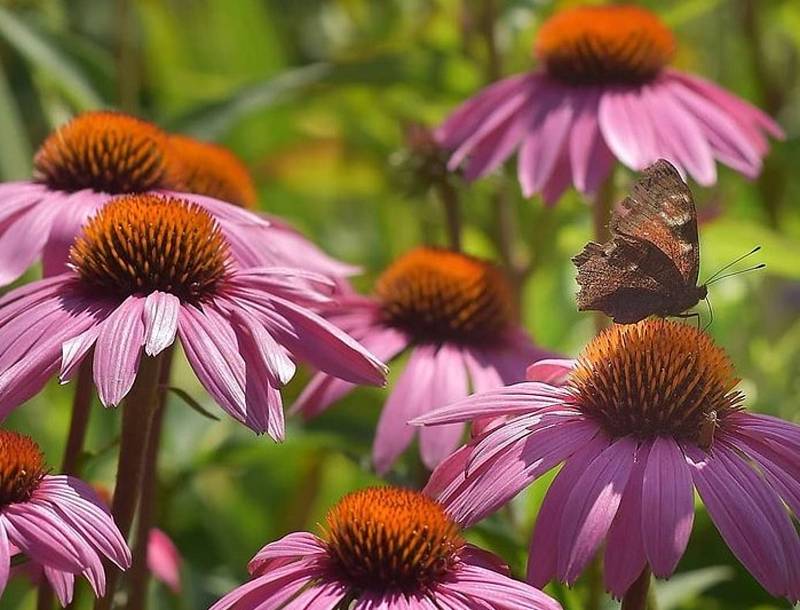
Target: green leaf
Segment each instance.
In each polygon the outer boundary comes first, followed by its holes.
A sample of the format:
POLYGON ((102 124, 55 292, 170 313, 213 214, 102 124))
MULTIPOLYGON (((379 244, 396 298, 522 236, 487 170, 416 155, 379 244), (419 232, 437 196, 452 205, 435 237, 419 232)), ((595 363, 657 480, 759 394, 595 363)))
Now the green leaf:
POLYGON ((288 71, 266 81, 245 87, 224 100, 204 105, 171 122, 169 126, 172 131, 183 132, 202 139, 215 140, 225 133, 242 118, 252 113, 285 100, 291 95, 319 81, 329 74, 330 68, 328 64, 314 64, 308 66, 288 71))
POLYGON ((36 68, 42 71, 59 86, 62 91, 78 109, 83 110, 103 106, 103 101, 80 70, 66 55, 61 49, 56 48, 43 32, 38 31, 14 15, 10 10, 0 7, 0 35, 21 55, 36 68))
POLYGON ((656 607, 660 610, 671 610, 680 606, 716 585, 732 578, 733 570, 725 566, 715 566, 678 574, 674 576, 667 582, 655 582, 655 594, 657 602, 656 607))
POLYGON ((752 258, 753 264, 766 263, 768 273, 792 279, 800 279, 800 267, 797 263, 800 258, 800 242, 785 237, 768 228, 751 221, 722 219, 701 228, 702 242, 702 255, 706 269, 715 270, 732 261, 757 245, 762 247, 760 252, 752 258))
POLYGON ((3 180, 15 180, 29 177, 31 173, 32 148, 27 136, 19 109, 6 77, 2 64, 0 64, 0 135, 0 174, 3 180))
POLYGON ((206 418, 216 421, 220 421, 220 418, 207 410, 198 402, 184 390, 174 387, 169 387, 168 390, 173 393, 183 401, 188 406, 206 418))

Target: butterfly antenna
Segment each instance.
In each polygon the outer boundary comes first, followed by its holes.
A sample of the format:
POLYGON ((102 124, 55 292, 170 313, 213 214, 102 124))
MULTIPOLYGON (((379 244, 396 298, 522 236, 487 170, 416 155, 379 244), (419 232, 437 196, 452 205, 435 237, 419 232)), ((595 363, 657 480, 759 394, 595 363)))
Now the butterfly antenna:
POLYGON ((707 285, 718 276, 725 271, 738 263, 748 257, 754 254, 760 250, 761 246, 760 245, 755 247, 747 253, 737 258, 733 261, 727 264, 717 271, 703 283, 707 285))
POLYGON ((706 286, 716 283, 724 279, 745 273, 761 269, 766 267, 766 263, 762 263, 752 267, 737 271, 714 278, 712 281, 706 282, 706 286))
POLYGON ((707 296, 703 299, 706 303, 709 313, 710 318, 708 322, 705 326, 703 330, 707 330, 713 323, 714 317, 713 308, 711 305, 710 301, 707 296))

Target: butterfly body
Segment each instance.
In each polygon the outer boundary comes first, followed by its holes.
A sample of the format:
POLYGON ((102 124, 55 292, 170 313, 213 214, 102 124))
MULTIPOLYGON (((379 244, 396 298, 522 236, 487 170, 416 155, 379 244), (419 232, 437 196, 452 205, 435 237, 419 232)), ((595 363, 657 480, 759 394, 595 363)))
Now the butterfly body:
POLYGON ((577 280, 580 288, 577 298, 579 310, 600 310, 622 324, 634 323, 651 315, 666 317, 681 315, 707 296, 706 285, 697 285, 699 270, 699 247, 696 210, 691 193, 675 168, 667 161, 661 160, 644 170, 643 177, 633 186, 631 195, 622 202, 621 209, 613 214, 610 225, 611 240, 604 244, 590 243, 572 259, 578 270, 577 280))

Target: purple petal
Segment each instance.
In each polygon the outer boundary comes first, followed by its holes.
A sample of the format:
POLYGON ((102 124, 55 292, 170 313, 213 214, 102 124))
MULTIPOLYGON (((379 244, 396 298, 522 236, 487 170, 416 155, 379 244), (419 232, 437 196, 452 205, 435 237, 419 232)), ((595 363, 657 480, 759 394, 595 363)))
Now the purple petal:
POLYGON ((22 504, 12 504, 4 507, 4 518, 9 540, 18 548, 31 558, 39 563, 70 572, 79 573, 84 569, 84 558, 81 548, 83 544, 73 530, 49 510, 32 502, 22 504))
POLYGON ((248 565, 248 570, 251 575, 257 575, 292 563, 302 558, 308 558, 313 555, 325 554, 326 550, 322 541, 311 533, 303 532, 293 532, 276 541, 266 545, 252 558, 248 565))
POLYGON ((43 571, 47 580, 53 589, 62 607, 66 607, 72 602, 74 589, 74 584, 75 578, 73 574, 52 568, 48 566, 44 566, 43 571))
POLYGON ((731 550, 763 587, 773 595, 786 597, 793 601, 797 599, 797 583, 791 581, 790 576, 796 574, 800 548, 797 532, 778 496, 735 451, 721 442, 715 442, 711 456, 692 446, 684 447, 697 489, 713 521, 731 550))
POLYGON ((58 214, 51 226, 42 254, 43 277, 48 277, 68 272, 67 264, 71 247, 86 220, 91 216, 111 198, 107 193, 99 193, 89 189, 85 189, 69 194, 61 194, 62 200, 56 202, 48 200, 48 205, 57 206, 58 214))
MULTIPOLYGON (((468 392, 468 383, 465 365, 459 349, 444 343, 436 353, 435 358, 429 406, 433 408, 450 404, 467 396, 468 392)), ((423 462, 429 470, 433 469, 458 446, 464 431, 464 424, 452 424, 448 425, 426 428, 420 431, 420 451, 423 462)))
POLYGON ((180 300, 172 294, 156 291, 147 296, 144 306, 144 318, 145 332, 144 343, 145 353, 149 356, 155 356, 174 343, 177 330, 180 307, 180 300))
POLYGON ((283 346, 279 345, 258 320, 242 308, 231 308, 232 321, 249 337, 253 355, 258 359, 273 385, 282 386, 288 383, 293 377, 296 371, 296 367, 283 346))
POLYGON ((518 174, 523 193, 527 198, 541 191, 550 178, 556 166, 559 157, 566 148, 574 111, 574 101, 563 87, 547 80, 547 86, 538 92, 537 105, 537 112, 531 123, 520 151, 518 162, 518 174))
POLYGON ((527 581, 537 587, 544 587, 556 574, 558 557, 562 550, 559 544, 559 535, 561 530, 562 518, 569 497, 581 476, 599 455, 609 447, 610 441, 604 434, 596 434, 589 442, 573 445, 573 453, 567 457, 565 463, 551 485, 540 508, 529 547, 527 574, 527 581))
POLYGON ((603 92, 599 105, 599 125, 604 138, 611 151, 622 163, 635 170, 641 170, 658 158, 655 133, 651 118, 641 103, 641 93, 638 88, 628 87, 621 87, 603 92))
POLYGON ((145 328, 143 318, 145 298, 130 296, 102 323, 95 347, 93 366, 94 378, 100 400, 104 406, 116 406, 127 394, 133 385, 138 369, 144 337, 145 328))
POLYGON ((653 442, 645 469, 642 490, 642 518, 641 525, 645 551, 655 577, 664 578, 671 576, 684 552, 691 532, 694 514, 694 494, 691 474, 682 451, 675 441, 670 438, 660 437, 653 442))
POLYGON ((454 576, 454 583, 450 585, 442 585, 445 589, 490 603, 492 607, 497 607, 510 610, 560 610, 560 604, 544 593, 527 584, 482 567, 468 564, 462 566, 454 576))
POLYGON ((530 365, 526 370, 526 381, 536 381, 552 385, 562 385, 575 366, 577 360, 571 359, 562 359, 553 358, 549 359, 542 359, 530 365))
POLYGON ((642 490, 645 467, 650 449, 650 442, 640 446, 627 484, 616 515, 607 535, 604 562, 604 581, 607 589, 616 599, 621 599, 640 575, 647 564, 643 541, 642 514, 642 490))
POLYGON ((575 110, 575 117, 570 131, 569 150, 569 156, 574 184, 577 189, 584 193, 594 193, 610 173, 614 158, 603 138, 598 121, 599 107, 599 94, 597 90, 580 88, 581 96, 575 110))
POLYGON ((8 537, 2 517, 0 520, 0 597, 1 599, 8 581, 10 573, 10 569, 11 555, 8 537))
POLYGON ((385 404, 378 423, 373 448, 373 461, 378 474, 386 473, 396 459, 410 443, 414 434, 414 428, 406 423, 419 413, 431 410, 433 389, 435 358, 435 346, 423 345, 413 349, 406 365, 385 404))
POLYGON ((636 441, 624 436, 607 448, 590 463, 575 483, 567 501, 562 507, 563 511, 558 539, 558 553, 557 570, 560 579, 569 584, 574 583, 605 537, 615 516, 631 471, 637 446, 636 441))
POLYGON ((63 343, 62 346, 61 369, 59 375, 60 382, 65 383, 72 379, 89 352, 94 346, 100 331, 100 325, 95 325, 90 328, 79 335, 63 343))
POLYGON ((173 594, 177 595, 181 594, 181 557, 177 548, 170 538, 160 529, 154 528, 150 530, 147 548, 147 562, 148 568, 156 579, 162 582, 169 587, 173 594))
POLYGON ((4 227, 4 231, 0 235, 0 284, 5 285, 18 278, 40 255, 45 242, 58 207, 52 207, 45 202, 40 202, 21 213, 4 227))

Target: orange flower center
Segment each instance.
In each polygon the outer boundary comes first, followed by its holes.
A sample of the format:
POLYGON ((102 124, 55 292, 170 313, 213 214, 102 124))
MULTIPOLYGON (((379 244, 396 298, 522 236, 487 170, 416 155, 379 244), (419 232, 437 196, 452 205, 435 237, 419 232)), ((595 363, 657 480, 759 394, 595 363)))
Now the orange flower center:
POLYGON ((325 536, 331 560, 344 577, 356 587, 367 590, 420 592, 439 580, 457 562, 457 552, 464 544, 458 527, 446 514, 441 505, 419 492, 391 487, 377 487, 364 489, 347 495, 329 511, 326 519, 325 536))
POLYGON ((142 192, 165 185, 166 170, 165 155, 166 135, 155 125, 121 113, 100 111, 82 113, 51 134, 44 142, 34 158, 35 177, 51 188, 71 192, 85 189, 116 194, 142 192))
POLYGON ((412 250, 393 263, 378 279, 376 289, 387 323, 405 331, 421 342, 449 341, 475 343, 495 341, 517 319, 510 284, 498 268, 477 258, 444 250, 424 247, 412 250))
POLYGON ((743 395, 734 389, 738 383, 732 363, 724 351, 716 345, 708 334, 693 326, 653 317, 632 325, 615 325, 605 330, 585 348, 569 381, 582 411, 598 419, 611 436, 632 435, 643 439, 661 435, 692 440, 704 447, 711 445, 715 428, 723 425, 727 415, 742 408, 743 395))
POLYGON ((92 287, 122 298, 135 294, 141 295, 159 291, 171 293, 188 302, 198 302, 211 295, 226 275, 229 258, 229 247, 216 222, 206 211, 194 204, 176 198, 143 194, 122 196, 112 201, 99 211, 86 225, 70 251, 71 263, 83 282, 92 287))
POLYGON ((0 508, 15 503, 27 502, 46 473, 44 457, 38 445, 29 437, 6 430, 0 430, 0 508))
POLYGON ((228 149, 213 144, 202 142, 186 136, 174 135, 169 137, 169 156, 172 175, 180 190, 212 197, 244 207, 255 208, 257 196, 251 175, 243 163, 228 149))
POLYGON ((642 83, 652 79, 668 64, 674 55, 675 41, 671 32, 656 15, 645 9, 634 6, 617 5, 613 6, 585 6, 559 12, 544 23, 540 28, 535 46, 535 53, 553 77, 571 84, 587 84, 642 83))

